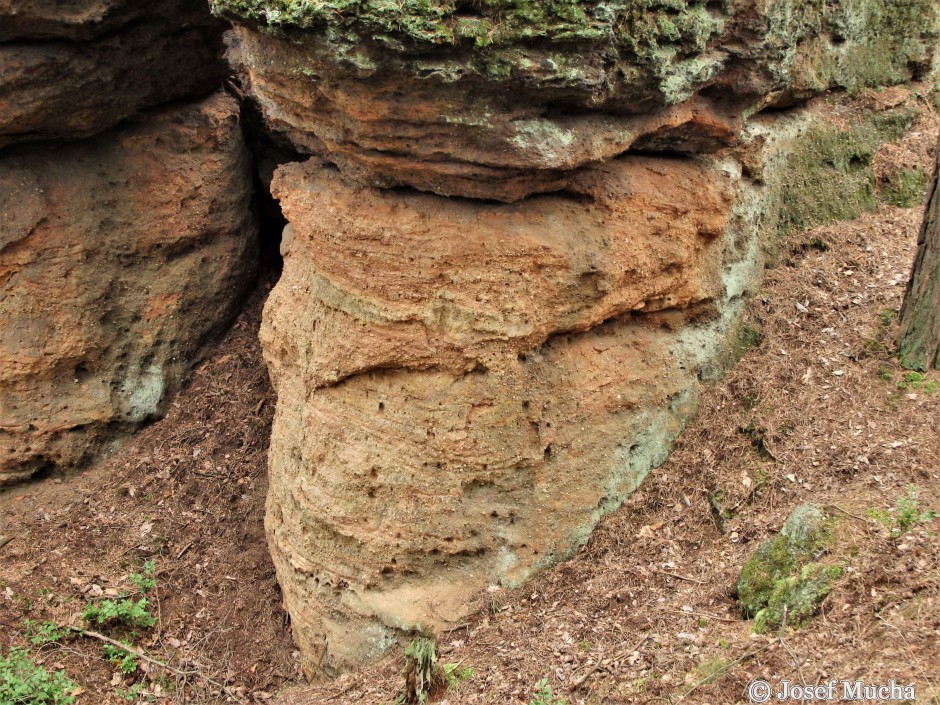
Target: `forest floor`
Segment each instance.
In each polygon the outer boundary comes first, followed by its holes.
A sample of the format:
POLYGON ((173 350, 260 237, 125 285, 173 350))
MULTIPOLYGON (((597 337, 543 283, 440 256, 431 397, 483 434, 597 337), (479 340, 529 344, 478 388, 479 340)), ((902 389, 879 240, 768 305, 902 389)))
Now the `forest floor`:
MULTIPOLYGON (((739 703, 753 679, 812 684, 844 679, 916 685, 916 702, 940 704, 940 522, 928 513, 940 509, 940 394, 936 373, 923 378, 902 372, 893 356, 896 316, 907 280, 923 209, 881 205, 876 214, 791 236, 748 309, 748 324, 760 340, 721 381, 705 390, 699 414, 681 437, 674 453, 620 509, 605 519, 576 557, 541 574, 521 590, 486 592, 466 625, 438 638, 442 662, 458 664, 463 677, 443 695, 448 704, 612 705, 618 703, 739 703), (763 539, 775 534, 793 508, 811 500, 838 517, 833 552, 845 567, 818 617, 805 627, 758 635, 740 613, 733 591, 742 566, 763 539)), ((284 691, 286 703, 393 703, 402 685, 400 648, 375 666, 316 688, 304 687, 263 534, 267 442, 274 404, 256 333, 270 281, 261 285, 239 320, 196 372, 167 415, 106 459, 77 476, 51 477, 0 492, 0 609, 0 647, 27 646, 47 670, 63 669, 75 684, 76 704, 272 702, 284 691), (78 625, 89 602, 148 598, 153 627, 101 626, 108 637, 128 639, 143 655, 123 671, 106 658, 99 638, 50 632, 31 643, 44 624, 78 625)), ((879 153, 883 169, 929 163, 938 122, 931 114, 898 146, 879 153)))

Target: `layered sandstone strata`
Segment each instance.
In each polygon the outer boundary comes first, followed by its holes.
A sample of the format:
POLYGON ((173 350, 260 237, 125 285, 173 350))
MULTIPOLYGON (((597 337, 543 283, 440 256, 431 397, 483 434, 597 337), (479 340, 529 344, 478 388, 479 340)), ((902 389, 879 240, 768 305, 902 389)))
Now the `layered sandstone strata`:
POLYGON ((93 456, 111 441, 161 413, 174 391, 179 388, 204 342, 233 316, 241 295, 253 280, 257 232, 251 210, 251 172, 235 100, 221 93, 197 103, 156 110, 100 136, 68 145, 11 147, 0 154, 0 484, 21 479, 46 466, 71 466, 93 456))
POLYGON ((790 107, 833 87, 856 88, 908 80, 929 69, 937 34, 937 6, 929 0, 865 0, 855 3, 661 1, 585 2, 295 2, 291 0, 213 0, 217 11, 236 21, 229 53, 270 132, 313 159, 279 168, 272 187, 290 223, 284 237, 285 270, 266 307, 261 336, 279 400, 270 453, 269 542, 306 671, 314 679, 376 658, 401 636, 437 632, 465 616, 469 595, 492 584, 513 586, 578 548, 604 513, 616 507, 665 456, 696 402, 701 378, 720 366, 732 339, 741 297, 759 278, 761 242, 809 187, 785 193, 781 169, 806 125, 790 116, 751 119, 764 108, 790 107))
POLYGON ((345 2, 304 3, 292 0, 212 0, 216 10, 240 23, 230 38, 230 56, 271 129, 287 138, 299 151, 328 159, 364 183, 382 186, 406 185, 442 194, 514 201, 532 193, 564 190, 573 171, 614 157, 632 148, 698 153, 717 150, 733 141, 743 115, 768 106, 786 106, 834 87, 855 88, 907 80, 928 70, 938 33, 936 4, 930 0, 866 0, 850 3, 679 0, 567 1, 494 0, 485 2, 363 2, 353 9, 345 2))
POLYGON ((722 268, 733 178, 713 164, 645 157, 616 160, 581 175, 575 191, 504 205, 358 187, 315 160, 280 168, 273 187, 289 221, 284 275, 267 304, 261 339, 279 398, 270 461, 268 532, 288 608, 309 674, 329 673, 378 656, 401 633, 432 630, 464 616, 467 597, 491 583, 519 585, 536 569, 559 559, 581 542, 601 513, 623 500, 664 452, 694 405, 696 365, 674 349, 674 329, 689 317, 678 309, 704 313, 722 292, 722 268))
POLYGON ((63 2, 48 0, 0 0, 0 147, 17 142, 87 136, 109 128, 144 108, 199 94, 205 94, 219 86, 227 71, 221 56, 223 23, 212 17, 202 0, 70 0, 63 2))

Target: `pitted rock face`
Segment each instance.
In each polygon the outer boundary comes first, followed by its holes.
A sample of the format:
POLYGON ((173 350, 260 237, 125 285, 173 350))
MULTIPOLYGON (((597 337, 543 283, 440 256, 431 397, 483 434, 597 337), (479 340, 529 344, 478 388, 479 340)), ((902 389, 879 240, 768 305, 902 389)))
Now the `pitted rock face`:
POLYGON ((170 101, 206 94, 220 85, 227 71, 221 56, 223 24, 211 15, 202 0, 70 0, 64 3, 47 0, 0 0, 0 147, 17 142, 82 137, 110 128, 142 109, 170 101))
POLYGON ((580 174, 570 192, 529 199, 516 204, 488 204, 415 192, 404 193, 357 186, 315 160, 279 169, 273 187, 291 224, 285 249, 288 266, 268 308, 271 342, 303 341, 303 360, 273 360, 277 367, 303 363, 309 383, 318 388, 371 369, 444 367, 461 373, 491 363, 492 358, 523 353, 558 333, 586 330, 622 314, 690 307, 721 296, 721 243, 731 202, 729 176, 698 163, 648 157, 617 160, 580 174))
POLYGON ((805 122, 778 114, 770 131, 751 133, 763 108, 790 106, 835 87, 853 88, 905 81, 932 63, 939 9, 933 0, 861 0, 852 3, 785 0, 480 0, 322 0, 212 0, 215 9, 238 25, 229 36, 229 55, 270 131, 312 160, 279 168, 272 185, 286 216, 284 274, 267 302, 261 335, 278 402, 269 458, 270 488, 265 526, 306 674, 319 679, 377 658, 403 635, 436 632, 466 615, 469 596, 490 585, 514 586, 575 550, 667 454, 677 433, 694 409, 701 377, 724 361, 745 293, 760 279, 762 236, 772 237, 788 181, 778 173, 805 122))
POLYGON ((194 105, 178 106, 149 114, 136 123, 70 146, 14 147, 0 155, 0 484, 22 479, 47 466, 68 467, 94 456, 107 442, 121 437, 148 419, 160 415, 198 355, 201 345, 232 317, 255 269, 256 232, 250 209, 251 174, 235 101, 221 93, 194 105))
POLYGON ((581 174, 570 193, 501 204, 360 187, 315 160, 280 168, 273 187, 291 224, 284 246, 285 270, 266 307, 261 337, 279 401, 272 441, 267 527, 278 572, 309 676, 330 674, 378 656, 403 632, 437 629, 465 615, 467 597, 489 584, 520 585, 533 571, 574 551, 600 516, 630 493, 657 461, 694 407, 696 364, 675 345, 688 309, 702 313, 722 292, 721 275, 733 184, 732 175, 708 164, 646 157, 617 160, 581 174))
POLYGON ((299 151, 323 157, 364 183, 382 186, 405 185, 446 195, 514 201, 533 193, 564 190, 573 171, 611 158, 632 148, 698 153, 718 150, 734 141, 742 116, 764 107, 789 105, 835 87, 855 88, 907 80, 928 69, 938 34, 938 8, 931 0, 864 0, 858 3, 774 2, 759 0, 728 2, 633 0, 618 2, 531 2, 527 0, 495 0, 484 2, 310 3, 287 0, 213 0, 216 10, 242 24, 230 38, 230 56, 273 131, 284 134, 299 151))

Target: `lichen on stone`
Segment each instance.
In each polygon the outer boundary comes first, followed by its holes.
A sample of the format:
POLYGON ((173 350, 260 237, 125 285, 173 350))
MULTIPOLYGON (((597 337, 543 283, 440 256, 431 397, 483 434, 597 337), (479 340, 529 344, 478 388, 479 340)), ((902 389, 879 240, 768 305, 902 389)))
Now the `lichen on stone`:
POLYGON ((794 628, 802 627, 818 612, 820 604, 830 593, 833 582, 842 576, 841 566, 812 563, 803 567, 797 575, 791 575, 776 582, 770 595, 766 606, 756 613, 754 630, 759 633, 784 625, 794 628))

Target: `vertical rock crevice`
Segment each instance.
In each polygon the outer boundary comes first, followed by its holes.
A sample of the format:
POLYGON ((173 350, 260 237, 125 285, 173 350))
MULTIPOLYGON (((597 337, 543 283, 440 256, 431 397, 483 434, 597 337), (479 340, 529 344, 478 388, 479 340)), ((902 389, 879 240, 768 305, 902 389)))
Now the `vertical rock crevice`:
POLYGON ((257 229, 248 152, 243 137, 239 104, 219 88, 228 71, 222 55, 223 24, 201 1, 129 2, 122 0, 18 1, 0 3, 0 485, 25 479, 42 470, 75 468, 101 455, 142 424, 161 415, 208 343, 234 316, 257 271, 257 229))

